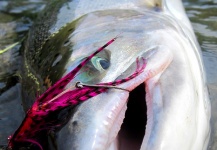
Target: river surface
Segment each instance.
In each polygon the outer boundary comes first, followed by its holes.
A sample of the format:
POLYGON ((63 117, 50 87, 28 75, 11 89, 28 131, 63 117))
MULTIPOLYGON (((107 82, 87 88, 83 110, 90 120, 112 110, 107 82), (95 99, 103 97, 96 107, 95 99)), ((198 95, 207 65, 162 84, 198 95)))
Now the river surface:
MULTIPOLYGON (((22 108, 21 101, 21 88, 22 78, 19 77, 19 68, 21 65, 20 61, 21 55, 19 49, 21 45, 20 43, 15 43, 22 41, 37 15, 46 5, 48 0, 0 0, 0 145, 4 145, 7 143, 7 139, 6 135, 9 135, 13 133, 15 129, 19 126, 24 116, 24 112, 22 108), (3 51, 4 49, 12 44, 16 45, 11 49, 3 51)), ((217 150, 217 0, 184 0, 184 5, 186 9, 187 14, 191 21, 195 32, 199 42, 201 46, 203 58, 207 76, 207 81, 211 102, 212 111, 211 122, 212 129, 210 142, 208 150, 217 150)))

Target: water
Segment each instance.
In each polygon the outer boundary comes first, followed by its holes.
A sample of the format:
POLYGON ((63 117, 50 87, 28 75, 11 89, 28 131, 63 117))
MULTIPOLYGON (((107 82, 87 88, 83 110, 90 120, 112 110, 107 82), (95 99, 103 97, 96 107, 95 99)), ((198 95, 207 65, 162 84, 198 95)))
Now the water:
POLYGON ((4 1, 0 1, 0 132, 0 145, 4 145, 7 144, 7 137, 13 133, 16 128, 18 128, 25 114, 22 108, 21 88, 21 84, 22 80, 19 76, 19 69, 21 65, 21 58, 19 49, 22 44, 19 43, 11 49, 5 52, 1 51, 12 44, 22 41, 26 34, 33 21, 36 17, 38 12, 42 10, 45 7, 46 1, 38 0, 12 0, 10 1, 6 0, 4 1))
MULTIPOLYGON (((211 121, 212 131, 210 143, 209 150, 217 150, 217 110, 217 87, 217 0, 184 0, 184 4, 188 15, 191 21, 197 37, 202 49, 202 53, 204 61, 207 77, 207 81, 210 95, 212 110, 212 116, 211 121)), ((21 45, 17 44, 14 48, 6 52, 1 54, 1 51, 0 52, 0 103, 5 105, 0 105, 0 129, 5 131, 0 131, 0 145, 3 145, 7 143, 7 139, 5 139, 5 135, 10 135, 19 125, 21 121, 24 116, 24 112, 22 110, 22 102, 18 100, 20 99, 20 84, 23 80, 19 78, 18 72, 20 65, 20 54, 19 49, 21 45), (17 115, 12 115, 14 111, 17 115), (9 128, 5 129, 6 125, 9 128), (17 105, 17 100, 19 102, 17 105)), ((6 47, 17 42, 22 41, 29 28, 39 12, 44 8, 48 0, 9 0, 0 1, 0 51, 6 47)))

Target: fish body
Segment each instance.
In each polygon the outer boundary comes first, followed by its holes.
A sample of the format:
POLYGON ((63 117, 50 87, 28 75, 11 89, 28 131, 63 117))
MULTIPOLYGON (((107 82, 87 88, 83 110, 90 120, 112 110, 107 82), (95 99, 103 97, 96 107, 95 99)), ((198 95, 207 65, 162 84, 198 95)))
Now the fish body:
POLYGON ((58 149, 71 150, 84 150, 88 149, 97 150, 126 150, 130 149, 153 150, 206 150, 208 145, 210 130, 210 105, 206 85, 204 70, 199 46, 197 42, 191 26, 183 8, 181 1, 177 0, 171 1, 167 0, 161 1, 130 0, 110 1, 106 2, 102 0, 91 1, 91 0, 55 1, 44 11, 49 13, 46 13, 38 17, 43 21, 36 23, 34 27, 30 30, 28 38, 24 46, 24 70, 26 73, 26 82, 23 86, 24 90, 28 88, 31 80, 31 85, 35 83, 34 89, 24 91, 24 102, 30 106, 32 102, 26 101, 33 98, 33 93, 39 89, 44 89, 43 85, 50 85, 71 71, 81 62, 107 41, 118 35, 120 36, 114 43, 108 46, 105 50, 93 57, 87 65, 83 67, 73 80, 67 85, 65 89, 72 87, 78 82, 94 85, 113 81, 125 78, 131 74, 136 70, 136 58, 141 57, 147 59, 147 65, 145 69, 141 74, 129 81, 118 86, 133 92, 115 89, 111 89, 94 97, 83 103, 73 110, 72 117, 66 126, 58 132, 57 145, 58 149), (134 101, 137 102, 133 109, 131 105, 134 101), (141 95, 136 92, 141 91, 141 95))

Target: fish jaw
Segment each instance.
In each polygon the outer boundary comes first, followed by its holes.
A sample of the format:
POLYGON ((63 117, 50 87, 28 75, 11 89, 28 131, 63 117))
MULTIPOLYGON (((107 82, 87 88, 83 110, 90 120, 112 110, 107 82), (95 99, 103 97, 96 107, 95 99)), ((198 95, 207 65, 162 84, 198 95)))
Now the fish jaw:
POLYGON ((107 93, 104 93, 92 98, 88 101, 83 103, 81 107, 78 108, 73 117, 69 122, 67 126, 62 129, 64 131, 59 134, 59 138, 60 142, 58 142, 60 147, 58 148, 63 149, 104 149, 108 146, 109 140, 113 139, 115 135, 119 130, 120 126, 122 123, 124 117, 124 113, 126 109, 127 97, 130 95, 124 91, 114 91, 112 90, 107 93), (87 114, 82 112, 87 111, 88 109, 89 113, 94 112, 94 114, 87 114), (104 98, 109 96, 113 101, 104 98), (102 97, 105 101, 99 101, 102 97), (103 107, 103 109, 99 109, 98 106, 103 107), (118 125, 113 125, 115 121, 118 125), (111 129, 113 126, 114 130, 112 132, 111 129), (74 133, 77 135, 73 137, 74 133), (64 134, 65 131, 67 134, 64 134), (69 137, 64 136, 66 135, 69 137))

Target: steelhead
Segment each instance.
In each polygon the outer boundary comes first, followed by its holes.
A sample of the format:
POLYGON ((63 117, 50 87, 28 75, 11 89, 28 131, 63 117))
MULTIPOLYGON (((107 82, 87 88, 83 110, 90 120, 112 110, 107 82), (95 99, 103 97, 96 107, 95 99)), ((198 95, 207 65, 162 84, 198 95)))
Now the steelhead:
POLYGON ((145 150, 206 150, 208 145, 210 130, 210 104, 208 96, 204 71, 200 50, 191 26, 180 0, 155 0, 150 1, 142 0, 126 0, 114 1, 92 0, 53 1, 38 18, 35 24, 30 31, 27 39, 23 46, 24 65, 23 88, 23 101, 26 110, 31 106, 37 92, 41 92, 57 81, 72 70, 85 59, 108 41, 119 35, 116 41, 94 56, 78 73, 72 81, 67 84, 65 90, 70 88, 75 89, 78 82, 85 86, 95 86, 101 83, 113 82, 131 76, 137 69, 137 58, 145 58, 147 65, 143 72, 134 78, 116 87, 121 88, 120 90, 109 86, 107 91, 87 100, 75 108, 63 112, 54 117, 61 118, 67 118, 71 115, 70 120, 56 135, 54 147, 61 150, 134 150, 138 149, 145 150))

